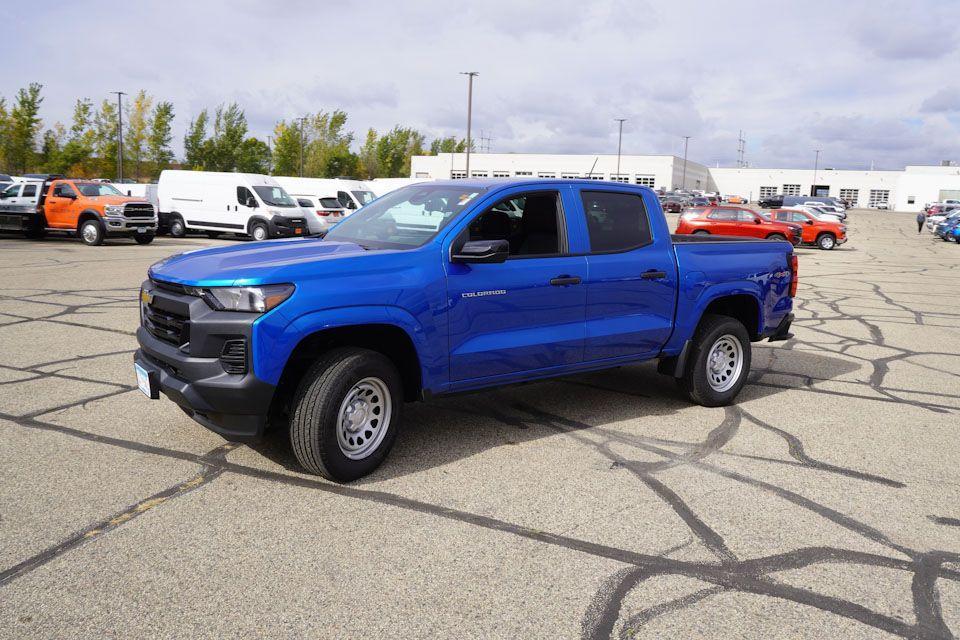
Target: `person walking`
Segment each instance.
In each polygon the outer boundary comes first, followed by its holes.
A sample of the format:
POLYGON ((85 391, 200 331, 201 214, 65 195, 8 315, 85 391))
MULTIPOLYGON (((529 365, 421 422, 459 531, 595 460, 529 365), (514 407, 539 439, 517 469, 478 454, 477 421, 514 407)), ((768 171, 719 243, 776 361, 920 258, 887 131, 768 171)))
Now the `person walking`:
POLYGON ((916 220, 918 224, 918 234, 922 232, 924 224, 926 220, 926 216, 922 211, 917 214, 916 220))

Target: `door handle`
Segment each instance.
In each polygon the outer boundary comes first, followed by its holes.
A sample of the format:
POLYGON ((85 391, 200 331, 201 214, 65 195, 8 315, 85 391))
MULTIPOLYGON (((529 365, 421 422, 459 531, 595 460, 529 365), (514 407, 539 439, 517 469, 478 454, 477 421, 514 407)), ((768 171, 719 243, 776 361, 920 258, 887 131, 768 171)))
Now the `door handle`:
POLYGON ((553 278, 549 281, 550 285, 555 286, 565 286, 577 284, 580 284, 582 280, 579 276, 572 276, 564 275, 553 278))
POLYGON ((642 273, 641 278, 645 280, 652 280, 665 279, 667 275, 665 271, 649 270, 642 273))

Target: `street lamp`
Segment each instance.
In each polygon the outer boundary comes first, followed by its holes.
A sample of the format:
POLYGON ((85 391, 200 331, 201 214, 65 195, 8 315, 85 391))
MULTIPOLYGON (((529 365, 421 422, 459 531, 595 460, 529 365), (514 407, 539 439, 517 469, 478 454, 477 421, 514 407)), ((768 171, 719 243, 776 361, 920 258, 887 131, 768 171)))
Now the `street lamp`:
POLYGON ((468 75, 468 99, 467 122, 466 153, 466 177, 470 178, 470 163, 471 141, 472 109, 472 90, 474 77, 480 74, 474 71, 468 72, 460 72, 460 75, 468 75))
POLYGON ((123 149, 122 126, 122 96, 127 94, 121 91, 110 92, 117 95, 118 103, 118 172, 118 183, 122 183, 123 177, 123 149))
POLYGON ((304 166, 304 136, 306 117, 300 117, 298 119, 300 123, 299 131, 300 135, 300 146, 299 169, 299 176, 303 178, 304 166))
POLYGON ((816 189, 817 175, 819 160, 821 150, 817 149, 815 151, 815 163, 813 175, 813 183, 811 186, 811 191, 810 196, 814 197, 818 194, 815 193, 816 189))
POLYGON ((681 189, 686 190, 686 179, 687 161, 688 143, 692 136, 684 136, 684 154, 683 161, 682 184, 681 189))
POLYGON ((620 177, 620 166, 621 156, 622 138, 623 122, 627 119, 623 118, 619 118, 615 119, 619 124, 618 144, 617 161, 617 168, 616 173, 618 182, 620 177))

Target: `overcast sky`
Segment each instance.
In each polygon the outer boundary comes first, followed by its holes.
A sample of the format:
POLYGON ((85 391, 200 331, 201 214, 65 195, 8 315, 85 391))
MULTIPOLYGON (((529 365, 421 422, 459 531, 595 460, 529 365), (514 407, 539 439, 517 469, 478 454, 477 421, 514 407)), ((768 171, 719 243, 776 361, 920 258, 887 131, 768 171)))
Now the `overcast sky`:
POLYGON ((277 119, 339 108, 349 112, 348 125, 361 141, 368 126, 382 131, 398 123, 418 128, 429 136, 465 135, 466 79, 458 71, 479 71, 474 90, 474 132, 492 136, 491 150, 499 152, 616 153, 618 117, 625 117, 623 153, 682 153, 682 136, 691 135, 690 159, 728 167, 736 163, 738 129, 746 131, 746 159, 752 166, 805 167, 813 164, 814 149, 823 149, 821 167, 892 168, 960 158, 960 0, 877 1, 867 0, 780 2, 772 0, 646 2, 642 0, 488 0, 462 4, 439 0, 332 2, 296 0, 214 2, 205 0, 117 3, 87 0, 44 3, 6 18, 0 45, 0 93, 10 101, 18 88, 36 80, 44 85, 43 125, 69 121, 73 101, 80 96, 100 100, 113 90, 143 90, 175 103, 177 154, 187 122, 202 108, 236 100, 245 109, 253 134, 266 138, 277 119))

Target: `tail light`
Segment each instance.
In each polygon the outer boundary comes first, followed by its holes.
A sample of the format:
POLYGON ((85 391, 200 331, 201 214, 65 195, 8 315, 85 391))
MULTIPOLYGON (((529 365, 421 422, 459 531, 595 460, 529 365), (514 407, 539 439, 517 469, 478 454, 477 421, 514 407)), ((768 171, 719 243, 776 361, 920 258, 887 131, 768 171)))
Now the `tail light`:
POLYGON ((316 210, 317 215, 324 217, 333 216, 339 215, 340 212, 336 210, 331 211, 329 210, 316 210))
POLYGON ((798 258, 796 254, 791 254, 790 260, 791 278, 790 290, 789 294, 791 298, 795 297, 798 289, 798 258))

